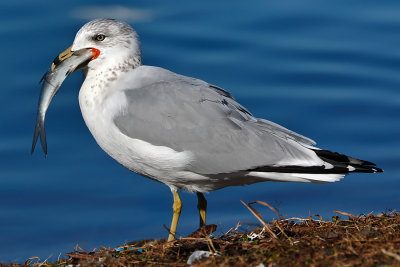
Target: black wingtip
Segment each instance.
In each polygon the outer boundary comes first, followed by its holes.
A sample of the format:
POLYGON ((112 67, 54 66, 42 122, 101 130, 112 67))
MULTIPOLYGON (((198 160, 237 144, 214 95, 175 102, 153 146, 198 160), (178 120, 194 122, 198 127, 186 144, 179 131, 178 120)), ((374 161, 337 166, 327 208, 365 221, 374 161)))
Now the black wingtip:
POLYGON ((380 173, 384 172, 384 170, 380 168, 375 167, 371 167, 372 171, 373 169, 375 173, 380 173))
POLYGON ((377 167, 375 163, 355 158, 342 154, 341 154, 327 150, 313 150, 321 159, 334 165, 335 166, 345 166, 348 168, 355 168, 347 172, 357 172, 374 173, 378 173, 383 172, 383 170, 377 167))
POLYGON ((350 157, 336 152, 332 152, 327 150, 313 150, 322 160, 333 165, 333 167, 329 168, 325 168, 325 166, 298 166, 294 165, 280 166, 262 166, 251 169, 245 171, 268 172, 291 173, 321 174, 336 174, 361 173, 382 173, 383 169, 376 167, 374 163, 350 157))

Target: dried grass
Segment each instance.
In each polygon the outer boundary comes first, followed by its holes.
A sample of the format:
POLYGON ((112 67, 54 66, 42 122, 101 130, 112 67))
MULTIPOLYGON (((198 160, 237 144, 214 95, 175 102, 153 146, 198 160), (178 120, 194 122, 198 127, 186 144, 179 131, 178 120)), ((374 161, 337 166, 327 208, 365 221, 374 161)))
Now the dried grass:
POLYGON ((216 225, 208 225, 203 227, 187 237, 170 242, 163 239, 158 240, 133 242, 123 247, 121 251, 105 248, 98 249, 91 252, 77 251, 67 253, 68 259, 60 259, 56 262, 50 263, 46 260, 42 262, 36 256, 27 260, 26 265, 37 266, 63 266, 80 264, 80 266, 185 266, 190 255, 196 250, 204 250, 212 252, 212 256, 194 265, 197 266, 256 266, 261 263, 267 266, 372 266, 382 265, 400 266, 400 214, 396 212, 389 212, 376 215, 372 214, 357 216, 341 211, 333 211, 348 218, 343 219, 337 216, 333 216, 331 221, 326 221, 317 215, 305 219, 301 218, 294 218, 284 219, 270 204, 260 201, 247 203, 242 202, 262 224, 263 228, 255 228, 250 232, 240 231, 240 224, 226 232, 215 236, 210 234, 216 230, 216 225), (254 208, 254 204, 259 204, 265 206, 278 215, 279 219, 266 223, 259 212, 254 208))

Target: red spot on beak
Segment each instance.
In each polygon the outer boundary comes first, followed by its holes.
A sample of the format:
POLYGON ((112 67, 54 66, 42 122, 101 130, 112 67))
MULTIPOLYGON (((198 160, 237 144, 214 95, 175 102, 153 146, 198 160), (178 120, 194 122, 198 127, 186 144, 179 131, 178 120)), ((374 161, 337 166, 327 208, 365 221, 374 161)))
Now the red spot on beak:
POLYGON ((99 50, 95 48, 91 48, 91 50, 93 54, 91 61, 92 60, 93 60, 97 58, 100 54, 100 50, 99 50))

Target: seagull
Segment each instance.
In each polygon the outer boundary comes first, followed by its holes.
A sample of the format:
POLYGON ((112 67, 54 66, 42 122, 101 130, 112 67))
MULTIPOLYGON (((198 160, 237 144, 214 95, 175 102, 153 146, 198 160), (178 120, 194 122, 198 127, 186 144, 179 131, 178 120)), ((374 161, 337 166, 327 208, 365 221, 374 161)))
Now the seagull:
MULTIPOLYGON (((178 190, 197 192, 200 227, 206 224, 207 201, 203 194, 229 186, 247 185, 267 181, 325 183, 338 181, 351 172, 374 173, 383 171, 373 163, 315 147, 314 141, 270 121, 255 117, 243 106, 237 102, 229 92, 217 86, 201 80, 177 74, 162 68, 142 65, 141 53, 138 35, 130 25, 114 19, 96 19, 85 24, 77 33, 72 46, 55 58, 50 72, 55 70, 70 58, 75 57, 73 64, 83 71, 84 79, 79 92, 79 104, 85 122, 99 146, 114 159, 128 169, 143 176, 165 184, 170 188, 173 196, 173 216, 169 232, 168 241, 174 240, 182 206, 178 190), (74 62, 82 57, 80 64, 74 62)), ((42 129, 37 125, 32 150, 34 149, 39 131, 43 149, 46 155, 46 144, 43 125, 42 129)), ((63 77, 59 79, 58 87, 73 69, 68 69, 63 77)), ((46 100, 49 104, 55 93, 51 92, 51 98, 46 100)), ((46 107, 40 118, 44 120, 46 107)))

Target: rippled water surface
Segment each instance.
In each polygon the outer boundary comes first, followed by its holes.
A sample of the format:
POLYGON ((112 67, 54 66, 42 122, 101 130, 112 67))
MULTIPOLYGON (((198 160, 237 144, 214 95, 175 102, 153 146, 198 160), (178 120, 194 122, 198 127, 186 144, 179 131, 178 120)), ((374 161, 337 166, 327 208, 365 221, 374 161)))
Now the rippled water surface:
MULTIPOLYGON (((263 200, 273 204, 280 203, 279 208, 283 215, 305 217, 317 213, 328 219, 334 214, 332 210, 341 210, 356 214, 400 209, 400 122, 400 1, 394 1, 304 1, 200 1, 196 3, 185 1, 137 1, 128 5, 123 1, 87 1, 83 2, 59 1, 0 1, 1 66, 0 161, 0 262, 21 262, 32 256, 57 258, 59 254, 71 251, 76 244, 87 250, 102 246, 112 247, 137 239, 167 237, 163 224, 170 224, 172 197, 166 186, 131 173, 106 155, 97 145, 82 120, 77 97, 82 77, 80 73, 73 74, 65 82, 50 108, 46 119, 49 154, 45 160, 39 148, 32 157, 30 152, 39 88, 38 82, 56 55, 72 43, 75 33, 85 22, 98 17, 119 18, 131 24, 141 37, 144 64, 167 68, 178 73, 203 79, 229 91, 256 116, 269 119, 316 140, 319 146, 375 162, 386 171, 382 174, 354 174, 335 184, 263 183, 244 187, 226 188, 207 195, 209 207, 208 222, 218 224, 225 230, 239 222, 257 222, 239 201, 263 200)), ((195 194, 182 193, 183 207, 179 229, 180 234, 185 235, 196 229, 198 222, 195 194)), ((274 216, 263 209, 263 215, 270 219, 274 216)))

